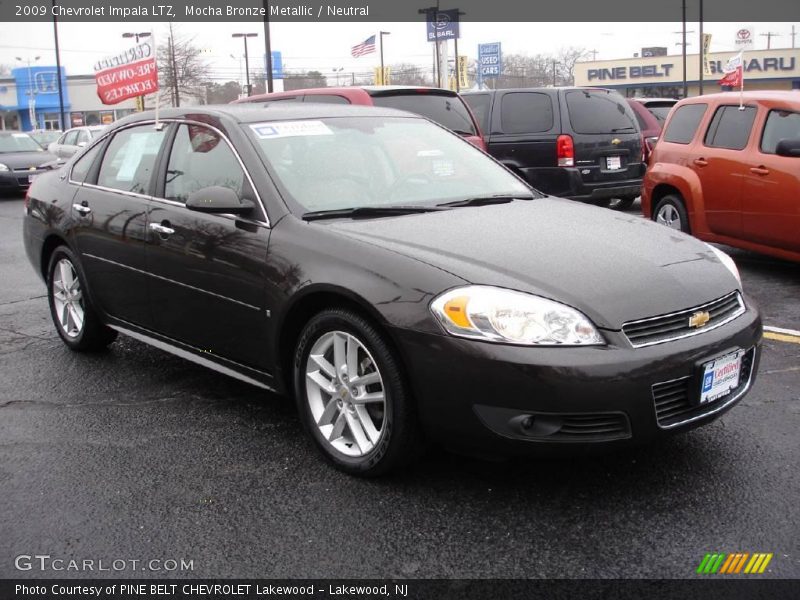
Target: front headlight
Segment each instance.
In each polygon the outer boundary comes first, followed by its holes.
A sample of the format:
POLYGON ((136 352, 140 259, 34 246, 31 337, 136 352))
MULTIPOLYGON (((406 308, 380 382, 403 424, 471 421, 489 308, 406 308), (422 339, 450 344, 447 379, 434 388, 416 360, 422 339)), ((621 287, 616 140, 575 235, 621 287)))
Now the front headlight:
POLYGON ((732 258, 728 254, 709 244, 706 244, 714 253, 720 261, 734 276, 737 280, 740 289, 742 288, 742 284, 740 274, 736 265, 732 258))
POLYGON ((9 167, 7 165, 0 163, 0 172, 6 172, 10 171, 9 167))
POLYGON ((431 304, 431 309, 446 331, 456 336, 494 342, 527 345, 604 345, 605 341, 588 318, 575 309, 551 300, 530 294, 488 286, 468 286, 448 291, 437 297, 431 304))

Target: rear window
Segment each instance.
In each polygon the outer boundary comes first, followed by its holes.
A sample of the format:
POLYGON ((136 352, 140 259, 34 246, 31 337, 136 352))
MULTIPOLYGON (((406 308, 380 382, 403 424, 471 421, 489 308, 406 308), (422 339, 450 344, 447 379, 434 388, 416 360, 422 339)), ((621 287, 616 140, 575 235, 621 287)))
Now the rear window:
POLYGON ((479 125, 485 134, 490 131, 489 126, 489 116, 490 112, 491 98, 489 94, 471 94, 463 96, 464 101, 469 105, 479 125))
POLYGON ((312 103, 341 104, 350 104, 349 100, 343 96, 331 94, 306 94, 304 101, 307 103, 311 102, 312 103))
POLYGON ((569 113, 569 118, 573 131, 580 134, 600 134, 633 133, 639 130, 633 112, 623 97, 618 94, 597 90, 571 90, 566 93, 566 102, 569 113))
POLYGON ((800 139, 800 113, 781 110, 772 110, 769 114, 764 129, 760 147, 762 152, 772 154, 776 153, 776 148, 779 141, 786 139, 800 139))
POLYGON ((371 97, 375 106, 393 108, 418 114, 428 118, 461 135, 477 135, 477 131, 465 106, 458 96, 445 96, 426 93, 413 92, 409 94, 380 95, 371 97))
POLYGON ((549 95, 535 92, 515 92, 503 95, 501 106, 501 128, 504 133, 512 134, 519 133, 533 133, 549 131, 553 127, 554 121, 552 100, 549 95))
POLYGON ((646 107, 649 112, 654 115, 657 120, 663 125, 666 119, 675 103, 671 102, 672 103, 658 104, 652 104, 648 103, 646 107))
POLYGON ((670 120, 663 135, 663 140, 667 142, 682 144, 690 144, 705 113, 707 105, 701 103, 699 104, 689 104, 679 107, 670 120))
POLYGON ((751 106, 745 108, 741 111, 739 106, 720 106, 716 111, 707 131, 704 142, 706 146, 735 150, 742 150, 747 144, 752 128, 756 113, 756 108, 751 106))

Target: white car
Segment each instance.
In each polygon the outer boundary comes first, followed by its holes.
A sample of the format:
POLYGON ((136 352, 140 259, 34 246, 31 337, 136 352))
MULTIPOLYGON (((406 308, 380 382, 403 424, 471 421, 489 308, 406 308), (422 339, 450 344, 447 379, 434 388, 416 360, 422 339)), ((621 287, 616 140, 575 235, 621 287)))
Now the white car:
POLYGON ((48 151, 60 159, 67 159, 71 157, 81 149, 87 145, 94 139, 99 136, 106 126, 82 126, 67 130, 56 142, 51 143, 48 147, 48 151))

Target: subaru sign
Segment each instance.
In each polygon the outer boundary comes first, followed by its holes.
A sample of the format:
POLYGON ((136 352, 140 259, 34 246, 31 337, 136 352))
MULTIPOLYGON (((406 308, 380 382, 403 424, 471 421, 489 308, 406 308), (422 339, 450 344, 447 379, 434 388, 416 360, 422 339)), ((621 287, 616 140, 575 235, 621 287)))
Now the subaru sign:
MULTIPOLYGON (((455 39, 459 37, 458 17, 459 13, 458 9, 437 11, 434 19, 427 21, 427 41, 438 41, 451 39, 455 39)), ((429 18, 433 16, 433 13, 429 13, 429 18)))
POLYGON ((483 80, 487 78, 495 78, 501 75, 502 69, 502 65, 501 42, 493 43, 479 44, 478 51, 478 71, 479 79, 483 80))

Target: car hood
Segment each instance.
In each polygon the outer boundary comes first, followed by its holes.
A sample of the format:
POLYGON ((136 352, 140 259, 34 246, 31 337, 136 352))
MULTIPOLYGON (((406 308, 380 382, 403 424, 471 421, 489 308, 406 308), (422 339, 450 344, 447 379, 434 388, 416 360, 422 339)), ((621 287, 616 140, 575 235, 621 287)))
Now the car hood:
POLYGON ((38 167, 44 163, 56 160, 55 156, 47 152, 40 152, 20 152, 0 153, 0 163, 4 164, 12 169, 26 169, 32 167, 38 167))
POLYGON ((362 220, 319 222, 346 236, 386 247, 391 250, 442 269, 475 284, 492 285, 536 294, 568 304, 582 311, 602 328, 620 329, 624 322, 658 315, 692 307, 718 298, 738 288, 738 283, 706 244, 692 237, 636 216, 556 198, 545 198, 499 205, 457 208, 447 211, 362 220))

